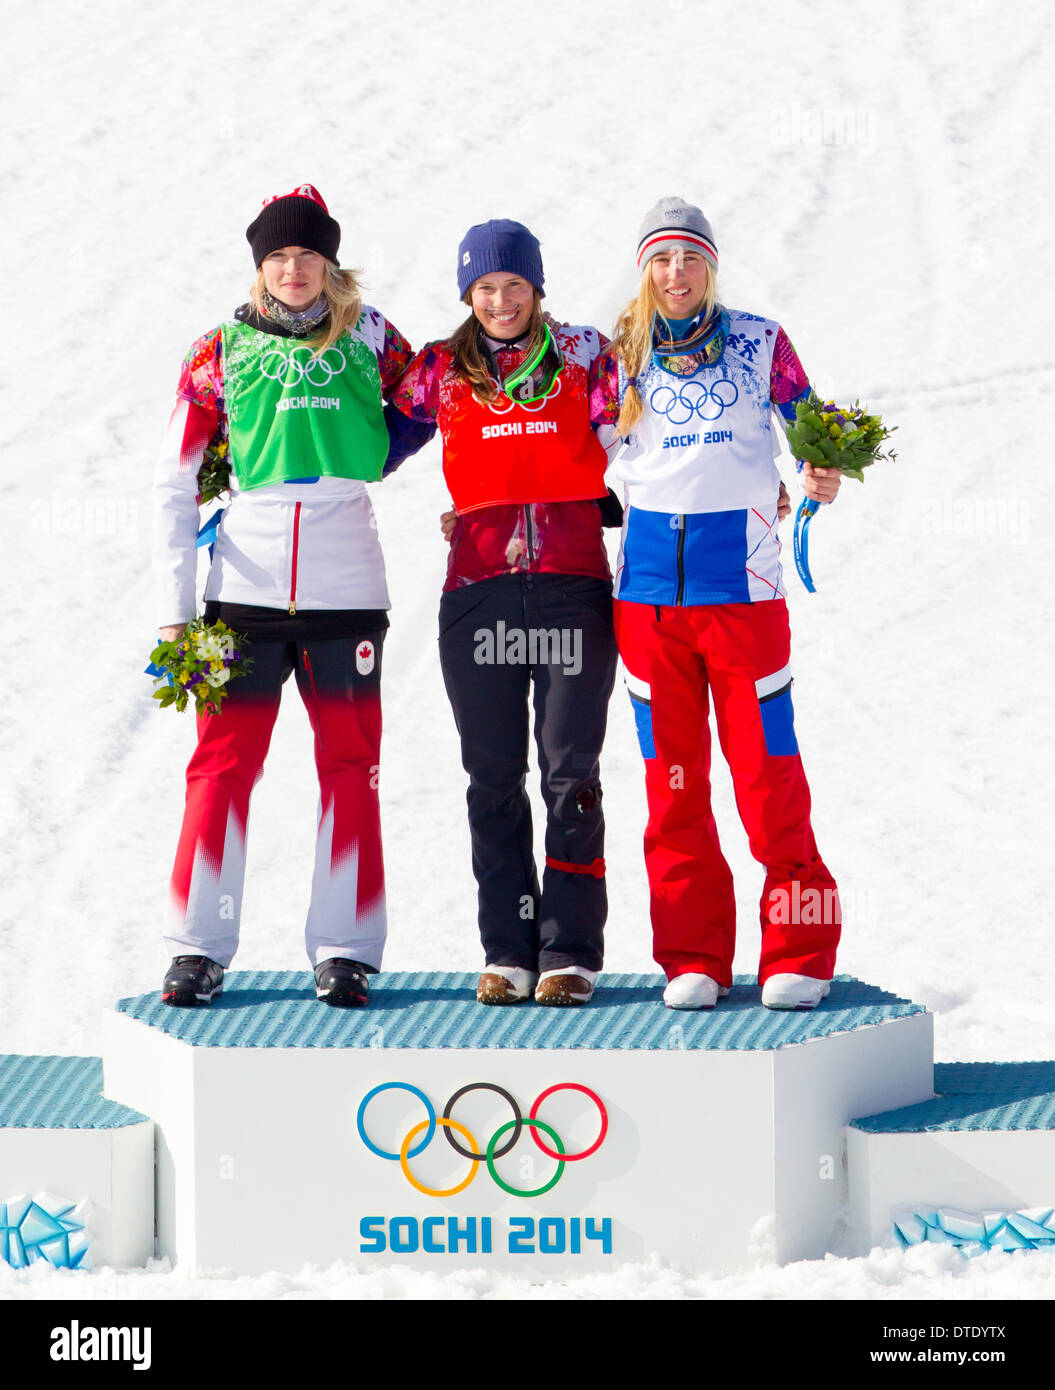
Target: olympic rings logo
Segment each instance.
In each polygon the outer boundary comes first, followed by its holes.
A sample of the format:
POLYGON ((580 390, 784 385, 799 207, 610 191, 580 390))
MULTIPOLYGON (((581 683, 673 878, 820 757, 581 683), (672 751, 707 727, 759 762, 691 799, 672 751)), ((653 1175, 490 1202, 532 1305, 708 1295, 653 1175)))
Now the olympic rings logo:
POLYGON ((277 348, 273 348, 263 355, 260 362, 260 371, 265 378, 278 381, 283 386, 296 387, 305 379, 313 386, 324 387, 346 367, 346 358, 339 348, 331 347, 320 357, 316 357, 309 347, 302 345, 295 348, 287 355, 277 348))
POLYGON ((496 394, 488 404, 488 408, 497 415, 504 415, 516 407, 530 413, 536 413, 552 402, 560 395, 562 387, 562 374, 557 374, 553 387, 547 395, 541 399, 530 403, 521 403, 503 395, 501 383, 488 376, 488 380, 496 394))
POLYGON ((496 1185, 510 1195, 527 1198, 540 1196, 554 1188, 564 1172, 567 1164, 587 1159, 600 1148, 607 1135, 608 1117, 604 1104, 594 1091, 578 1083, 558 1083, 540 1092, 525 1119, 515 1098, 500 1086, 486 1082, 471 1083, 458 1089, 446 1103, 442 1116, 438 1116, 432 1103, 424 1092, 409 1083, 389 1082, 375 1087, 366 1094, 359 1106, 356 1118, 357 1131, 365 1146, 381 1159, 399 1162, 402 1172, 413 1188, 429 1197, 453 1197, 468 1188, 484 1163, 496 1185), (600 1131, 592 1144, 576 1153, 568 1153, 562 1140, 553 1128, 538 1118, 539 1109, 549 1096, 564 1090, 581 1092, 594 1102, 600 1115, 600 1131), (398 1153, 383 1149, 368 1136, 363 1119, 372 1099, 388 1090, 404 1090, 419 1098, 425 1107, 427 1119, 413 1126, 404 1137, 398 1153), (556 1172, 550 1180, 536 1189, 519 1189, 506 1182, 497 1171, 494 1161, 509 1153, 517 1143, 525 1126, 538 1149, 557 1163, 556 1172), (447 1189, 430 1188, 417 1179, 410 1169, 409 1160, 417 1156, 431 1143, 439 1127, 452 1148, 470 1163, 469 1174, 461 1182, 447 1189), (513 1118, 497 1128, 483 1149, 469 1129, 451 1117, 454 1107, 463 1096, 477 1089, 494 1092, 509 1104, 513 1118), (539 1136, 538 1131, 545 1132, 555 1147, 548 1147, 539 1136), (468 1143, 467 1148, 454 1137, 456 1131, 468 1143), (510 1130, 512 1134, 505 1143, 499 1143, 510 1130), (415 1141, 424 1131, 424 1135, 415 1146, 415 1141))
POLYGON ((716 421, 726 409, 738 400, 739 392, 735 382, 727 378, 721 378, 710 387, 694 381, 685 382, 675 391, 670 385, 661 385, 654 390, 650 398, 650 406, 658 414, 666 416, 674 426, 685 425, 695 415, 706 421, 716 421))

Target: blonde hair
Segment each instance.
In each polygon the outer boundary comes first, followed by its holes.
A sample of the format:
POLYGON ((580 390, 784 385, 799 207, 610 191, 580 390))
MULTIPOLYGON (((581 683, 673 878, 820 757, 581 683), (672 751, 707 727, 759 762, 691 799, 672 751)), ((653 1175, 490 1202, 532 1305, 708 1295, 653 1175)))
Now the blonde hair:
MULTIPOLYGON (((652 353, 654 320, 658 314, 662 318, 656 301, 652 283, 651 260, 645 266, 637 294, 627 305, 618 317, 610 348, 620 361, 629 380, 616 426, 619 435, 624 436, 630 432, 643 413, 644 405, 634 382, 644 370, 652 353)), ((707 271, 707 284, 700 312, 705 323, 711 318, 717 303, 717 287, 715 274, 709 263, 705 263, 707 271)))
MULTIPOLYGON (((480 346, 479 331, 482 326, 473 311, 454 332, 448 340, 457 374, 469 383, 478 399, 486 403, 491 402, 497 394, 490 364, 480 346)), ((541 338, 544 328, 540 291, 534 287, 532 315, 530 323, 530 339, 527 351, 529 355, 541 338)), ((463 303, 471 306, 471 287, 462 298, 463 303)))
MULTIPOLYGON (((316 333, 305 340, 318 356, 325 352, 344 332, 357 323, 362 311, 361 290, 356 271, 339 268, 327 260, 325 266, 325 277, 322 291, 329 308, 329 316, 320 326, 316 333)), ((258 272, 250 291, 251 302, 261 316, 268 317, 264 305, 265 282, 262 267, 258 272)))

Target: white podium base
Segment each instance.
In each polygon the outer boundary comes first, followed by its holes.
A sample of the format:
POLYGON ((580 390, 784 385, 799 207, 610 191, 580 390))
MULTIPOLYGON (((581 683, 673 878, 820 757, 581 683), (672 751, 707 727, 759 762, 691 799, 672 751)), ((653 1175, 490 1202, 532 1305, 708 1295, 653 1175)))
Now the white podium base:
POLYGON ((0 1259, 20 1269, 39 1261, 66 1268, 142 1266, 154 1253, 154 1127, 151 1119, 101 1097, 102 1068, 98 1058, 5 1056, 0 1056, 0 1259))
POLYGON ((1017 1249, 1055 1245, 1055 1063, 942 1063, 935 1067, 935 1100, 858 1120, 848 1128, 848 1157, 854 1249, 860 1254, 879 1244, 954 1243, 969 1249, 988 1248, 1017 1249))
POLYGON ((821 1256, 834 1245, 847 1199, 844 1127, 850 1119, 932 1096, 932 1019, 923 1009, 855 981, 836 980, 828 1000, 811 1014, 777 1014, 761 1009, 757 987, 743 981, 711 1014, 676 1013, 663 1008, 658 976, 603 976, 592 1003, 583 1009, 483 1008, 473 1001, 474 975, 380 976, 367 1010, 333 1010, 316 1003, 308 973, 229 974, 225 994, 207 1010, 169 1010, 153 995, 122 1002, 104 1025, 105 1094, 152 1115, 158 1130, 158 1252, 192 1268, 253 1274, 344 1261, 363 1267, 394 1263, 436 1270, 481 1266, 546 1278, 646 1259, 651 1253, 713 1271, 746 1268, 759 1258, 783 1261, 821 1256))

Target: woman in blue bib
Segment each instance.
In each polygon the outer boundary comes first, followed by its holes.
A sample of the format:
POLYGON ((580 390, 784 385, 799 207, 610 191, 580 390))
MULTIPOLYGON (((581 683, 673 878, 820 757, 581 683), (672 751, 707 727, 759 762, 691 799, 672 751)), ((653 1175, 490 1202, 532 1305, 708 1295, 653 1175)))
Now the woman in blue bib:
MULTIPOLYGON (((792 718, 790 636, 777 530, 782 500, 773 422, 795 418, 795 402, 809 394, 809 382, 789 339, 776 321, 721 305, 715 288, 719 252, 703 211, 677 198, 664 198, 646 215, 637 248, 638 291, 619 320, 610 352, 599 359, 593 377, 593 419, 618 447, 610 472, 625 488, 626 515, 615 585, 615 628, 644 757, 649 816, 645 839, 655 957, 667 975, 664 1003, 674 1009, 710 1009, 731 987, 735 936, 735 893, 710 803, 711 708, 752 853, 765 869, 758 976, 764 1006, 779 1009, 810 1009, 827 996, 842 921, 836 886, 819 853, 810 824, 810 799, 792 718)), ((840 478, 806 465, 802 481, 809 496, 830 502, 840 478)))

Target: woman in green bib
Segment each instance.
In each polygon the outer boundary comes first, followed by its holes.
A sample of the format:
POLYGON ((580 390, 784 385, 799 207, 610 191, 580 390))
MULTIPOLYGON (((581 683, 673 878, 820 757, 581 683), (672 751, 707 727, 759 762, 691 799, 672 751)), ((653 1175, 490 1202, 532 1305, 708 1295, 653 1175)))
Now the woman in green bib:
POLYGON ((292 672, 313 729, 321 798, 314 875, 304 937, 319 999, 336 1006, 364 1005, 368 998, 368 976, 379 968, 387 929, 376 772, 381 734, 380 669, 389 603, 382 555, 365 483, 380 478, 389 445, 382 407, 412 355, 408 342, 378 311, 363 304, 354 274, 338 267, 339 228, 316 189, 308 184, 267 201, 246 232, 257 271, 249 302, 194 344, 183 365, 177 400, 157 469, 155 542, 161 636, 174 641, 196 611, 199 470, 227 451, 231 502, 220 514, 204 596, 206 620, 222 620, 251 640, 252 671, 232 684, 219 714, 198 716, 198 744, 188 767, 186 808, 171 882, 165 939, 173 959, 163 985, 164 1002, 178 1006, 206 1004, 222 991, 223 974, 238 946, 249 796, 262 771, 284 683, 292 672))

